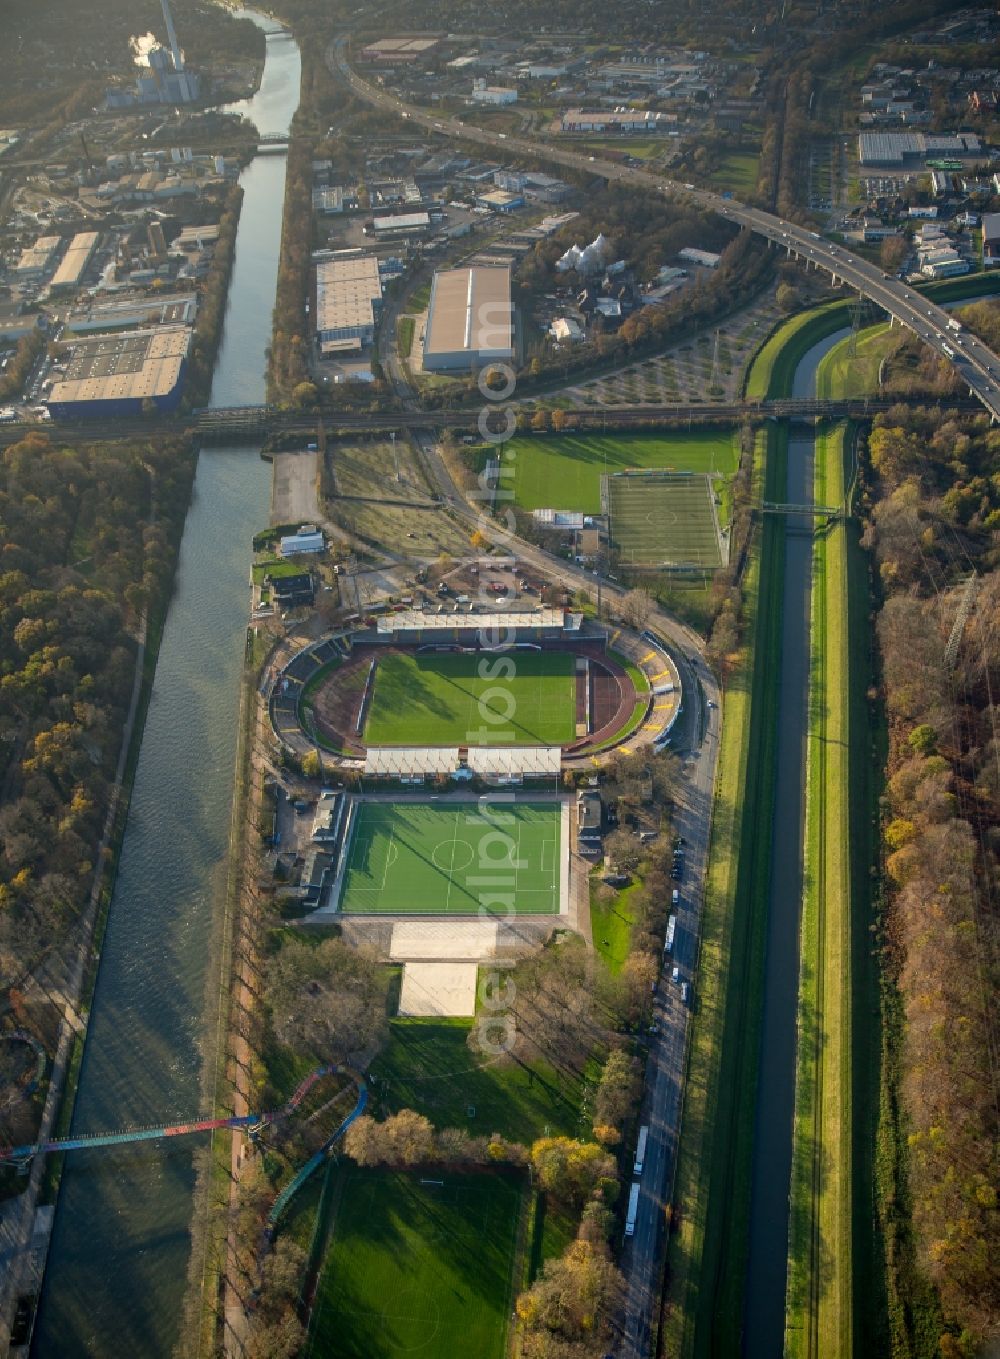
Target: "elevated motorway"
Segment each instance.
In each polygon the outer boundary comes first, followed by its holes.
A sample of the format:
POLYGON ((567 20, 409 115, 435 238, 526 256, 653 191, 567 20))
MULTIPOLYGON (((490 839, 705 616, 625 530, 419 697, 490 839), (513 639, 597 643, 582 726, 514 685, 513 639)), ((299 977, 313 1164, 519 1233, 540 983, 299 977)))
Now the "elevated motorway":
POLYGON ((1000 418, 1000 359, 981 341, 964 331, 960 336, 950 325, 948 312, 900 281, 890 277, 873 264, 822 238, 819 234, 772 214, 715 193, 574 150, 550 137, 535 139, 488 131, 452 117, 442 117, 396 98, 390 91, 365 81, 349 66, 345 35, 335 40, 327 54, 328 64, 337 71, 359 96, 433 132, 488 146, 496 153, 521 155, 659 192, 669 198, 685 197, 690 201, 760 235, 790 255, 829 273, 835 283, 844 285, 865 296, 953 364, 973 397, 988 410, 993 420, 1000 418))

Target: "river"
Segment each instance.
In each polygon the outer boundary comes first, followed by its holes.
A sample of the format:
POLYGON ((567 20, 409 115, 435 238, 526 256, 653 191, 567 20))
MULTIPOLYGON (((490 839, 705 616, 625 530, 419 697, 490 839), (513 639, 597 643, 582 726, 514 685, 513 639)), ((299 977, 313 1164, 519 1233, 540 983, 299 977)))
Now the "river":
MULTIPOLYGON (((249 600, 248 577, 253 531, 268 521, 269 471, 256 446, 202 450, 162 641, 92 1007, 72 1127, 75 1133, 163 1122, 194 1115, 199 1105, 202 1041, 218 1016, 204 1013, 212 926, 221 901, 230 823, 239 685, 249 600)), ((32 1351, 40 1359, 167 1359, 178 1340, 191 1243, 194 1145, 180 1140, 115 1150, 76 1153, 66 1161, 32 1351)), ((212 405, 261 402, 277 272, 285 173, 284 155, 258 156, 243 173, 244 198, 225 325, 212 386, 212 405)), ((270 20, 245 11, 268 33, 266 62, 259 93, 241 107, 263 132, 286 132, 299 99, 299 47, 270 20)))
MULTIPOLYGON (((800 949, 799 930, 803 892, 804 813, 813 540, 811 517, 786 516, 776 768, 761 1034, 752 1167, 748 1266, 745 1301, 743 1350, 748 1359, 773 1359, 783 1353, 796 1060, 796 1035, 800 949)), ((785 501, 794 505, 813 501, 815 435, 792 428, 789 438, 785 501)), ((792 396, 815 397, 817 368, 824 355, 844 337, 842 331, 819 342, 805 353, 795 372, 792 396)))

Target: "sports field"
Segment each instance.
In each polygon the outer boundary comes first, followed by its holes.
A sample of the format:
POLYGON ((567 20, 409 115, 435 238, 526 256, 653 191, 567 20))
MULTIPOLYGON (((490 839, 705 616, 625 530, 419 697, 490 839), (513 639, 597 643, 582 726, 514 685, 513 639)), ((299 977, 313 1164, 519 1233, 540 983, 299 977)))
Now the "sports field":
POLYGON ((513 1268, 521 1194, 515 1178, 498 1174, 457 1175, 436 1171, 407 1173, 347 1170, 330 1245, 318 1285, 307 1352, 311 1359, 399 1359, 417 1354, 423 1359, 453 1359, 457 1356, 503 1359, 513 1296, 513 1268))
POLYGON ((513 655, 438 653, 391 653, 378 661, 365 734, 366 744, 374 746, 413 745, 563 745, 573 740, 576 734, 575 659, 569 653, 520 651, 513 655))
POLYGON ((560 901, 562 804, 513 801, 502 806, 503 823, 496 803, 490 805, 490 819, 480 813, 477 801, 446 804, 431 802, 361 802, 356 805, 339 908, 345 913, 489 915, 558 913, 560 901), (473 881, 488 878, 489 884, 473 881))
POLYGON ((712 483, 702 475, 681 476, 636 474, 636 476, 609 476, 610 528, 612 542, 622 564, 657 565, 661 563, 692 564, 713 569, 723 564, 712 504, 712 483))
POLYGON ((705 430, 654 435, 620 433, 605 435, 563 435, 540 438, 527 436, 513 439, 504 448, 515 457, 515 503, 524 510, 547 508, 596 514, 601 512, 600 484, 602 475, 637 468, 655 468, 732 476, 738 465, 737 436, 730 430, 705 430))

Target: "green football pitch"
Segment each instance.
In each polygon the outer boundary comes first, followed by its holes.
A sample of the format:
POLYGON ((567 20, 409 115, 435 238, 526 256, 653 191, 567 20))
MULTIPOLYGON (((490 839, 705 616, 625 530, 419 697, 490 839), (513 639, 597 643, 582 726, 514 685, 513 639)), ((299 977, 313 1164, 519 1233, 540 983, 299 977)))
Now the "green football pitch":
POLYGON ((570 653, 519 651, 512 653, 390 653, 378 661, 365 734, 367 745, 563 745, 572 741, 576 733, 575 659, 570 653))
POLYGON ((543 437, 519 436, 505 446, 505 453, 514 458, 514 488, 516 505, 525 510, 547 508, 601 514, 601 476, 630 469, 660 469, 732 476, 738 465, 738 440, 735 432, 711 430, 669 432, 659 434, 556 435, 543 437))
POLYGON ((503 804, 491 801, 482 812, 474 799, 458 803, 398 802, 359 802, 355 807, 340 902, 341 912, 350 913, 486 915, 559 913, 561 863, 561 804, 514 801, 503 804))
POLYGON ((705 476, 637 473, 609 477, 610 533, 614 548, 622 564, 646 566, 668 563, 674 565, 693 565, 713 569, 721 566, 721 553, 713 510, 711 485, 705 476))
POLYGON ((458 1175, 433 1171, 425 1174, 350 1170, 346 1172, 330 1245, 319 1282, 307 1350, 308 1359, 400 1359, 417 1354, 423 1359, 453 1359, 457 1356, 503 1359, 513 1296, 513 1268, 521 1195, 515 1179, 500 1174, 458 1175))

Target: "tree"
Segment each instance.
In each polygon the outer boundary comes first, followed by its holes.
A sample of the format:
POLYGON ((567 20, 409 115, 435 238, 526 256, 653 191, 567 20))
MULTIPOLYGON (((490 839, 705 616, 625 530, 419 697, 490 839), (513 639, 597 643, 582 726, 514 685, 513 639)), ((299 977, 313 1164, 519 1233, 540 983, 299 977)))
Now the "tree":
POLYGON ((621 616, 624 623, 635 630, 641 632, 646 626, 651 612, 652 604, 648 590, 638 588, 629 591, 623 598, 621 608, 621 616))
POLYGON ((530 425, 533 432, 545 432, 549 429, 550 419, 548 411, 543 408, 539 408, 532 414, 530 425))
POLYGON ((326 939, 317 944, 297 938, 286 938, 268 966, 268 993, 272 1026, 277 1037, 295 1051, 327 1062, 347 1060, 381 1044, 386 1034, 386 980, 374 951, 352 947, 339 939, 326 939))
POLYGON ((619 1132, 633 1113, 640 1089, 638 1061, 619 1049, 612 1049, 605 1062, 595 1096, 593 1119, 595 1136, 606 1143, 609 1139, 598 1134, 598 1127, 609 1128, 619 1132))
POLYGON ((635 873, 643 859, 643 849, 635 835, 620 827, 612 832, 605 838, 605 849, 607 856, 619 871, 630 875, 635 873))
POLYGON ((302 772, 304 777, 312 779, 316 779, 320 777, 322 772, 322 764, 320 754, 315 750, 310 750, 302 757, 301 764, 302 772))

